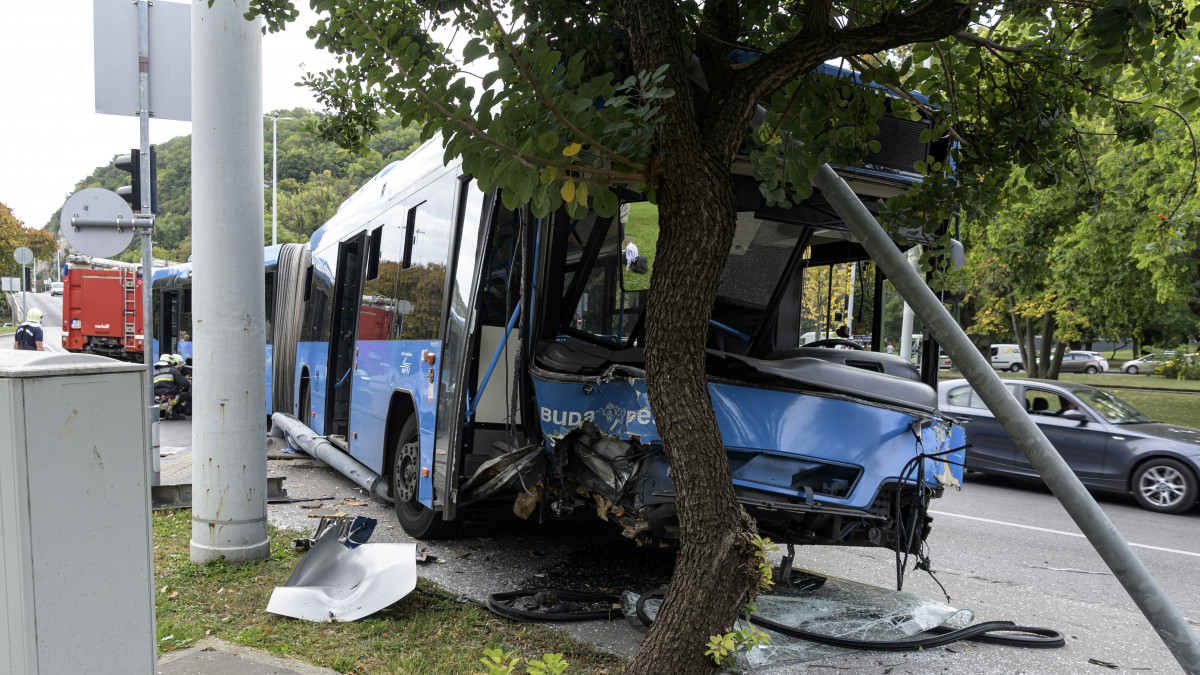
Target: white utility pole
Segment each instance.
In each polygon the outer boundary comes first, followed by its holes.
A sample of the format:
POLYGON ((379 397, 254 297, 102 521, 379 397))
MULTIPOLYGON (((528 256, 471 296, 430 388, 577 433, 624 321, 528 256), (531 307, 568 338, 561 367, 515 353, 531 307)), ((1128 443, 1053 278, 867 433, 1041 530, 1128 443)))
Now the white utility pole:
POLYGON ((277 245, 277 122, 280 120, 292 121, 294 118, 263 115, 267 118, 272 119, 273 123, 272 148, 273 150, 272 167, 272 246, 277 245))
MULTIPOLYGON (((899 355, 907 362, 911 362, 912 354, 914 311, 906 301, 903 308, 899 355)), ((906 254, 906 259, 914 270, 918 269, 921 251, 920 246, 913 246, 906 254)))
POLYGON ((263 209, 262 170, 262 22, 244 20, 250 1, 192 2, 192 143, 193 229, 194 418, 205 423, 193 425, 193 490, 191 560, 200 563, 224 557, 233 563, 269 556, 266 509, 266 441, 264 283, 262 248, 263 209))

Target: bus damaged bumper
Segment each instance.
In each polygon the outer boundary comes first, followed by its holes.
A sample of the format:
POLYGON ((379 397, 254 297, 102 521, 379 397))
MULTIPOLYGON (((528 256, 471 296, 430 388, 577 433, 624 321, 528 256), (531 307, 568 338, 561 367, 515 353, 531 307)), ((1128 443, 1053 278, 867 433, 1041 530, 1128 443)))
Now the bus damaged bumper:
MULTIPOLYGON (((709 392, 728 457, 737 500, 757 519, 759 531, 780 543, 879 546, 915 552, 929 533, 928 503, 949 488, 961 489, 964 433, 936 411, 864 392, 772 387, 775 375, 755 376, 753 366, 736 381, 713 376, 710 368, 709 392)), ((615 364, 598 376, 566 374, 534 368, 532 373, 538 401, 545 402, 537 411, 548 454, 548 471, 537 495, 555 515, 566 515, 578 508, 594 509, 601 518, 620 524, 626 536, 644 543, 679 538, 673 484, 646 393, 644 370, 615 364)))

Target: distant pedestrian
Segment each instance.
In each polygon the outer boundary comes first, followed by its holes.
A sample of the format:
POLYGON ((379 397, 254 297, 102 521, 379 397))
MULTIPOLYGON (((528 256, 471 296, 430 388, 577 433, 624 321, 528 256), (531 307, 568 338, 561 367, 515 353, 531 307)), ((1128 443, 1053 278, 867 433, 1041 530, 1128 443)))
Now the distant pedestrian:
POLYGON ((41 327, 42 312, 34 307, 26 313, 25 320, 18 328, 15 334, 13 348, 19 350, 44 351, 43 340, 43 331, 41 327))
POLYGON ((886 353, 889 354, 894 354, 895 352, 895 348, 889 340, 886 344, 886 353))
POLYGON ((632 242, 632 238, 627 235, 624 239, 625 246, 624 250, 625 262, 625 269, 629 270, 632 264, 639 254, 637 246, 632 242))

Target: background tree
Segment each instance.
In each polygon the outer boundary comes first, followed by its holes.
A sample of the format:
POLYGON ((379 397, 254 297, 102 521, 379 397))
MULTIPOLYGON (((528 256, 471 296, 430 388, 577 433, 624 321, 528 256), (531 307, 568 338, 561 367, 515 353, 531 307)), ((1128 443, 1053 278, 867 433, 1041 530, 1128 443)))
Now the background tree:
POLYGON ((40 230, 25 228, 22 221, 16 218, 6 204, 0 203, 0 276, 9 277, 20 277, 21 265, 16 262, 13 255, 16 248, 27 247, 32 251, 35 260, 54 260, 55 240, 51 234, 40 230))
MULTIPOLYGON (((397 120, 385 120, 374 135, 356 152, 348 151, 329 141, 322 140, 311 132, 324 115, 298 108, 289 110, 276 110, 270 114, 295 119, 279 121, 278 242, 305 242, 312 232, 336 212, 338 206, 364 182, 390 163, 403 158, 417 144, 419 132, 397 120)), ((157 146, 158 208, 153 244, 155 258, 185 262, 191 254, 191 139, 189 135, 177 137, 157 146)), ((129 183, 129 175, 109 163, 78 182, 74 190, 95 187, 113 190, 129 183)), ((266 207, 264 222, 264 244, 271 242, 271 121, 267 118, 264 148, 264 192, 266 207)), ((131 247, 117 258, 131 262, 140 262, 140 240, 135 238, 131 247)), ((55 234, 59 233, 60 211, 52 216, 43 229, 55 234)))
MULTIPOLYGON (((1189 4, 1167 0, 1127 0, 1033 3, 944 0, 800 0, 784 3, 753 0, 533 0, 496 5, 486 0, 447 0, 431 5, 410 0, 310 0, 320 15, 309 35, 341 59, 335 70, 307 78, 334 115, 319 122, 320 131, 348 147, 360 147, 391 114, 422 125, 423 137, 444 136, 447 157, 458 156, 485 189, 500 186, 507 207, 527 204, 538 217, 561 207, 576 218, 592 208, 603 217, 616 212, 613 184, 635 184, 658 204, 661 228, 646 315, 647 387, 674 480, 682 540, 671 590, 630 669, 631 673, 702 672, 715 668, 702 654, 708 636, 728 631, 737 610, 755 594, 753 523, 735 500, 726 456, 707 393, 704 349, 708 318, 736 225, 731 168, 738 152, 747 151, 767 203, 786 205, 811 194, 810 178, 823 161, 854 166, 873 147, 884 110, 933 119, 929 140, 948 135, 959 143, 953 165, 928 158, 913 165, 925 178, 920 188, 889 200, 884 215, 890 226, 935 228, 961 206, 980 218, 991 212, 1013 165, 1023 166, 1037 187, 1077 180, 1076 118, 1127 116, 1158 124, 1147 101, 1131 94, 1133 85, 1153 92, 1165 85, 1160 63, 1170 63, 1187 31, 1189 4), (815 72, 823 62, 839 58, 894 93, 891 100, 843 75, 815 72), (461 62, 434 36, 459 33, 461 62), (1113 89, 1125 65, 1136 67, 1143 77, 1113 89), (929 101, 909 95, 908 90, 924 91, 929 101)), ((263 14, 272 30, 298 15, 291 0, 250 0, 252 14, 263 14)), ((1175 214, 1169 226, 1186 232, 1190 224, 1175 214)))
MULTIPOLYGON (((1144 331, 1168 306, 1196 302, 1195 269, 1196 160, 1195 139, 1182 111, 1200 106, 1191 87, 1198 47, 1189 43, 1173 64, 1167 58, 1150 105, 1143 106, 1137 118, 1123 108, 1113 119, 1070 117, 1078 161, 1069 179, 1049 183, 1035 171, 1015 171, 1007 181, 1001 206, 989 220, 972 223, 971 266, 985 309, 973 331, 1011 334, 1025 346, 1026 366, 1034 376, 1055 376, 1066 344, 1079 346, 1100 336, 1143 338, 1144 331), (994 316, 1007 312, 1012 325, 1007 327, 994 316), (1041 334, 1041 351, 1034 349, 1035 336, 1041 334)), ((1118 89, 1130 87, 1129 79, 1145 76, 1139 69, 1127 69, 1118 80, 1118 89)))

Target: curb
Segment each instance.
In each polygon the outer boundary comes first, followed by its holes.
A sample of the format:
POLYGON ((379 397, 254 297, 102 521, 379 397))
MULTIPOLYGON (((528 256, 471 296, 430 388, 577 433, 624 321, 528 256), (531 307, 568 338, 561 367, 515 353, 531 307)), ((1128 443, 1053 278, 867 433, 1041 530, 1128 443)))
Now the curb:
POLYGON ((307 675, 340 675, 338 671, 312 665, 302 661, 276 656, 260 649, 229 643, 219 639, 210 637, 198 641, 190 646, 161 655, 157 660, 157 667, 203 652, 212 651, 239 656, 266 666, 288 670, 307 675))

